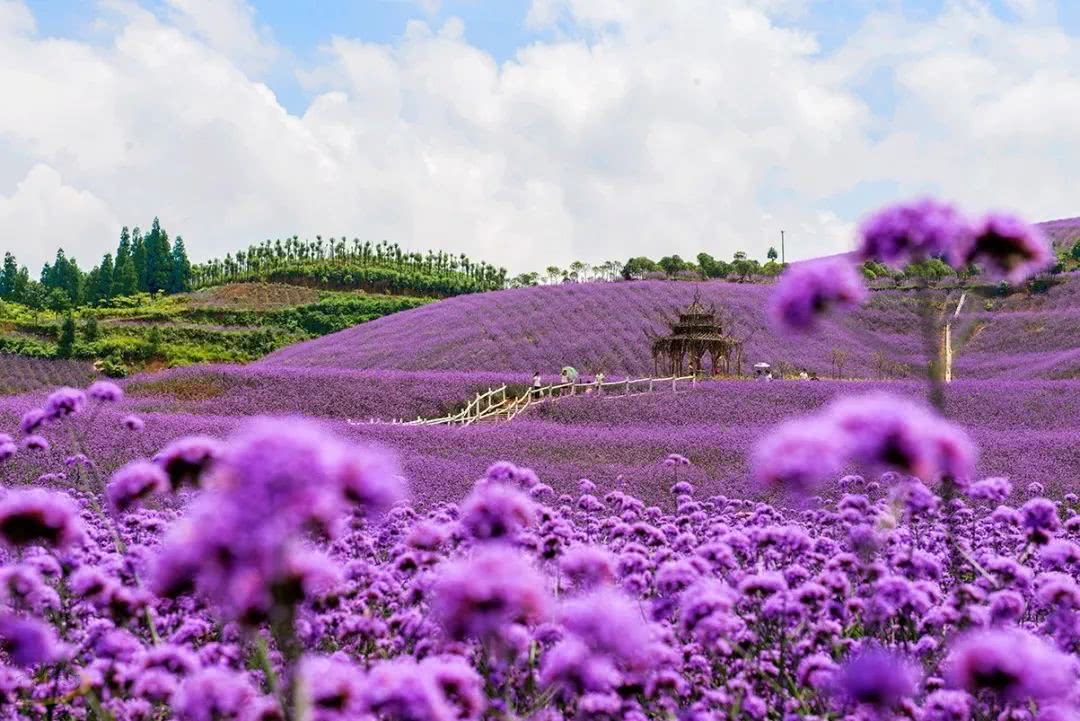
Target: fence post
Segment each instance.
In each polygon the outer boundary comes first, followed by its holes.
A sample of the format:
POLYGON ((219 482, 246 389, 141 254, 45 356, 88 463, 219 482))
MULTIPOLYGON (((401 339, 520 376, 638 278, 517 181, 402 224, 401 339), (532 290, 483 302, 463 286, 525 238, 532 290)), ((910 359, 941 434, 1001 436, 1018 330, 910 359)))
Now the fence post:
POLYGON ((649 393, 653 392, 654 388, 654 379, 650 377, 649 382, 649 393))
POLYGON ((629 395, 630 391, 630 380, 629 376, 625 379, 624 394, 625 395, 629 395))
POLYGON ((677 376, 673 376, 672 379, 672 393, 677 392, 676 381, 677 376))

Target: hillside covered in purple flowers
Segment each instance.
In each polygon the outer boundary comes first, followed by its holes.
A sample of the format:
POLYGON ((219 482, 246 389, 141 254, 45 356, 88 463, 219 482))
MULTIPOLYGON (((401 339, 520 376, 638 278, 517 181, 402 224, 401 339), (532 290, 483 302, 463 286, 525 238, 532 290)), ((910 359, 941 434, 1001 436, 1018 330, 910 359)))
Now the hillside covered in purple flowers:
MULTIPOLYGON (((646 331, 666 333, 668 322, 699 293, 704 304, 714 304, 735 318, 738 333, 747 338, 746 366, 759 361, 813 370, 823 377, 833 375, 831 356, 834 349, 847 352, 846 377, 871 379, 883 377, 878 353, 886 357, 885 377, 918 377, 923 373, 918 354, 909 343, 920 325, 915 291, 881 290, 873 292, 867 304, 841 319, 825 319, 819 332, 793 345, 769 325, 765 307, 772 285, 721 283, 637 282, 570 284, 511 290, 461 297, 382 318, 332 335, 282 349, 257 364, 268 367, 474 371, 557 374, 560 367, 570 364, 584 371, 641 376, 654 373, 646 331)), ((957 378, 1071 378, 1080 376, 1080 276, 1068 274, 1042 294, 1019 289, 1000 296, 993 285, 966 300, 955 331, 957 378)), ((961 292, 939 290, 938 303, 953 310, 961 292)))

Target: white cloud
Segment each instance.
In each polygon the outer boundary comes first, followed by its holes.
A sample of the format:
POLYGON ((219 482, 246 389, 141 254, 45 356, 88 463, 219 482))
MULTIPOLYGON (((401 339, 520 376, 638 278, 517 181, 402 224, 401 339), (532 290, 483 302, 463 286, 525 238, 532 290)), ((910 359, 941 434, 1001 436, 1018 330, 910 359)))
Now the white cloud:
POLYGON ((813 37, 796 26, 803 0, 534 0, 530 22, 560 27, 551 39, 529 45, 502 65, 468 42, 458 19, 436 28, 414 20, 395 46, 328 37, 322 62, 300 76, 315 98, 301 116, 289 114, 257 78, 259 65, 274 59, 274 46, 244 3, 173 0, 165 18, 129 8, 108 44, 38 39, 25 6, 0 0, 0 86, 6 91, 0 119, 0 191, 4 234, 35 241, 19 248, 20 259, 36 265, 53 253, 55 234, 35 217, 64 218, 65 236, 84 238, 78 250, 84 263, 114 246, 119 222, 146 224, 156 214, 202 258, 269 237, 321 234, 395 240, 412 247, 463 251, 520 270, 580 259, 592 262, 638 254, 764 252, 783 228, 789 231, 789 259, 845 249, 854 219, 830 210, 831 198, 867 181, 894 180, 906 191, 938 190, 972 204, 1016 207, 1037 218, 1076 213, 1069 192, 1080 144, 1070 125, 1080 109, 1080 58, 1067 37, 1041 19, 1006 25, 974 0, 950 3, 935 21, 917 26, 892 13, 877 14, 837 52, 822 56, 813 37), (857 88, 880 67, 895 79, 895 107, 884 117, 863 102, 857 88))
POLYGON ((227 56, 247 72, 257 74, 265 70, 278 56, 278 50, 269 29, 256 26, 254 9, 244 0, 165 0, 169 9, 169 17, 177 27, 201 39, 211 47, 227 56))
POLYGON ((57 170, 39 163, 17 184, 13 194, 6 197, 0 194, 0 233, 4 240, 4 249, 14 251, 20 260, 29 254, 43 259, 53 256, 58 248, 64 248, 67 253, 76 257, 92 257, 99 249, 98 238, 111 237, 118 223, 106 203, 89 192, 65 184, 57 170))

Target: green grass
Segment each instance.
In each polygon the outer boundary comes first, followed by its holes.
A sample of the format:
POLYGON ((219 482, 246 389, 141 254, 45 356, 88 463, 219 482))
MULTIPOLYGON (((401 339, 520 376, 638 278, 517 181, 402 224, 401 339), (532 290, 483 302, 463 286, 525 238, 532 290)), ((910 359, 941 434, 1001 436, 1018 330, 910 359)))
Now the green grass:
MULTIPOLYGON (((144 294, 114 300, 106 307, 80 308, 74 314, 78 331, 71 358, 94 361, 103 372, 117 377, 141 370, 209 362, 250 362, 289 344, 312 338, 430 302, 428 298, 319 290, 278 284, 247 283, 206 289, 188 294, 154 297, 144 294), (96 321, 96 337, 89 327, 96 321)), ((59 358, 58 345, 64 314, 47 311, 35 311, 19 304, 0 302, 0 352, 38 358, 59 358)))

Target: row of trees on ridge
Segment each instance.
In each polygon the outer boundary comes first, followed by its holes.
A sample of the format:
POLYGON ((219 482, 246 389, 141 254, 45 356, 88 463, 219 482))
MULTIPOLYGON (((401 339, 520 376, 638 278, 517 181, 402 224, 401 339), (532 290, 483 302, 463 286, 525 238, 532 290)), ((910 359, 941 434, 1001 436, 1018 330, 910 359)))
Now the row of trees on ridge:
POLYGON ((447 296, 506 287, 507 271, 484 262, 472 260, 468 256, 440 251, 409 252, 396 243, 364 241, 357 239, 316 237, 314 241, 293 237, 267 241, 193 268, 193 284, 195 288, 225 283, 257 280, 311 284, 334 287, 447 296))
POLYGON ((192 270, 182 237, 178 236, 171 243, 167 232, 156 217, 145 236, 138 226, 129 231, 127 226, 122 228, 116 255, 106 253, 98 265, 86 272, 81 270, 76 260, 66 255, 63 249, 58 250, 53 262, 44 264, 38 279, 32 279, 26 266, 20 267, 12 252, 5 253, 0 279, 0 299, 25 305, 35 309, 47 308, 58 312, 85 305, 97 305, 115 298, 140 293, 176 293, 191 290, 192 270))

